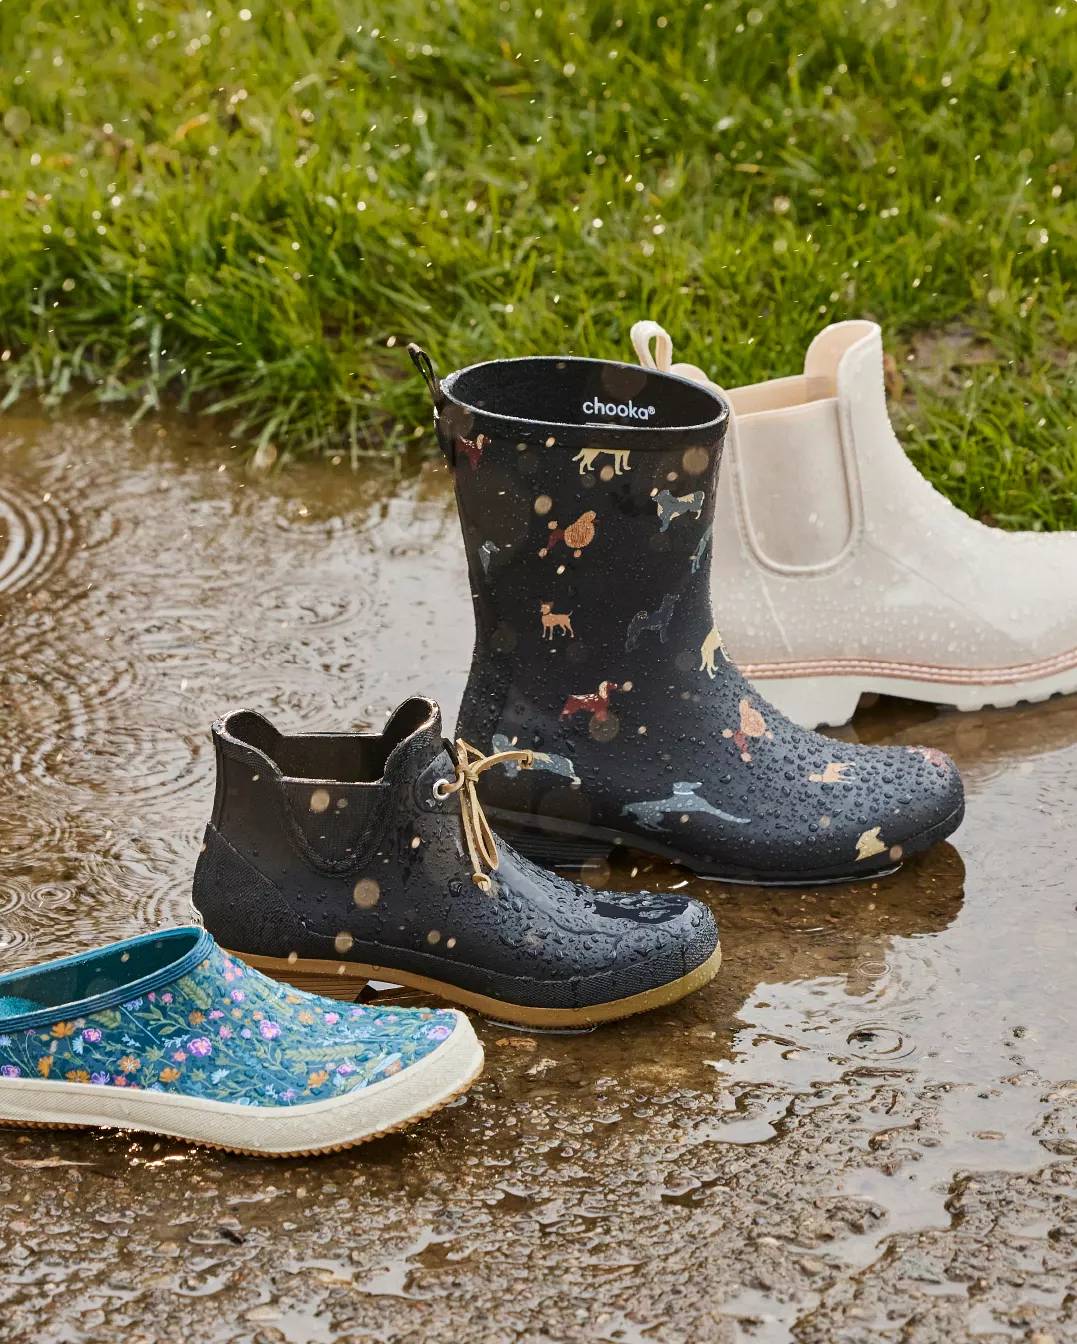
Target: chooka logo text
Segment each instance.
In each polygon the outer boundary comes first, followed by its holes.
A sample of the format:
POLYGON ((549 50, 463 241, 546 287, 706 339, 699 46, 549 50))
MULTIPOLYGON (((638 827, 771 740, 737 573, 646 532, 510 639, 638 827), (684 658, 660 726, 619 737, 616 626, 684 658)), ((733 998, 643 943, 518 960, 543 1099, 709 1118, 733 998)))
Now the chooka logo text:
POLYGON ((631 400, 626 403, 606 403, 594 398, 583 403, 582 409, 585 414, 595 414, 605 416, 617 416, 639 420, 646 420, 655 414, 656 407, 652 406, 644 407, 636 406, 631 400))

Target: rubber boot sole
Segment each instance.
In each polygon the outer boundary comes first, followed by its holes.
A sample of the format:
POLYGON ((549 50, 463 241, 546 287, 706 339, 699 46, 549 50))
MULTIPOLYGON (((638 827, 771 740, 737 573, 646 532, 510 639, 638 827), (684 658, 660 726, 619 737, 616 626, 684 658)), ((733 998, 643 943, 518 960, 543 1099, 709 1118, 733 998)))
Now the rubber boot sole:
MULTIPOLYGON (((970 712, 988 708, 1009 708, 1019 704, 1041 702, 1052 697, 1077 692, 1077 666, 1060 666, 1060 658, 1039 664, 1000 670, 993 678, 985 674, 977 681, 975 672, 948 672, 940 668, 933 677, 928 669, 903 668, 898 663, 874 666, 867 661, 851 666, 848 672, 835 671, 816 675, 776 674, 771 665, 741 668, 764 698, 795 722, 809 728, 840 726, 854 718, 862 694, 888 695, 970 712)), ((1065 655, 1072 663, 1077 655, 1065 655)))
POLYGON ((634 851, 659 858, 693 872, 697 876, 729 884, 780 887, 818 886, 875 879, 897 873, 903 858, 919 853, 951 834, 961 822, 964 814, 964 803, 949 816, 905 842, 900 858, 875 867, 861 862, 854 868, 766 873, 717 867, 703 859, 685 854, 655 838, 531 814, 521 814, 488 806, 484 809, 495 831, 510 845, 532 861, 549 868, 579 869, 590 863, 607 860, 612 853, 634 851))
POLYGON ((353 1001, 368 980, 385 981, 406 986, 470 1009, 496 1021, 512 1025, 553 1031, 594 1026, 672 1004, 707 984, 717 974, 721 961, 721 948, 717 945, 707 959, 687 974, 649 990, 607 1002, 571 1008, 546 1008, 521 1005, 464 989, 450 983, 390 966, 334 960, 268 957, 234 949, 228 953, 270 977, 291 984, 307 993, 353 1001))

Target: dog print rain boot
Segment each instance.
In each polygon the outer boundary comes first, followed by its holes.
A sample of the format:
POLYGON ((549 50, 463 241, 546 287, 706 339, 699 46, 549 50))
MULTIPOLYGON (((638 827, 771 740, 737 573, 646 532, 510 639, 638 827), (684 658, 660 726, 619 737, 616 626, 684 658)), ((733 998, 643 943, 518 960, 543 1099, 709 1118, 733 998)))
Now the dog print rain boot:
POLYGON ((413 352, 434 397, 438 435, 454 477, 471 579, 477 638, 458 731, 482 749, 529 749, 531 769, 484 775, 482 792, 493 826, 526 854, 554 866, 583 862, 622 844, 670 859, 707 876, 780 885, 860 878, 884 872, 951 833, 963 818, 962 782, 948 757, 930 748, 871 748, 838 742, 801 729, 768 704, 728 660, 711 605, 710 564, 718 470, 729 408, 712 390, 664 373, 593 359, 525 358, 479 364, 439 381, 426 355, 413 352))
POLYGON ((523 778, 535 768, 531 751, 508 747, 485 756, 464 742, 445 743, 436 704, 412 698, 394 712, 382 734, 286 736, 255 712, 232 713, 213 727, 218 772, 216 796, 195 878, 194 900, 207 926, 224 946, 260 970, 306 989, 354 1000, 370 978, 417 988, 507 1023, 550 1029, 584 1027, 676 1001, 713 978, 720 960, 717 930, 708 908, 680 894, 608 893, 554 875, 515 853, 492 834, 477 795, 477 783, 499 769, 523 778))
MULTIPOLYGON (((1014 533, 983 525, 960 511, 932 487, 907 458, 890 425, 885 398, 880 328, 869 321, 846 321, 825 328, 809 346, 802 374, 723 392, 733 410, 726 446, 713 549, 721 587, 721 625, 730 654, 761 693, 797 721, 810 726, 846 723, 864 692, 886 693, 970 710, 1077 691, 1077 533, 1014 533)), ((673 363, 671 338, 656 323, 640 321, 631 332, 640 361, 718 390, 698 367, 673 363)))
POLYGON ((483 1051, 466 1017, 458 1011, 344 1006, 282 986, 225 954, 203 928, 183 927, 147 934, 89 952, 0 976, 0 1124, 64 1128, 103 1127, 145 1131, 246 1153, 280 1157, 340 1150, 399 1129, 444 1106, 467 1089, 482 1071, 483 1051))

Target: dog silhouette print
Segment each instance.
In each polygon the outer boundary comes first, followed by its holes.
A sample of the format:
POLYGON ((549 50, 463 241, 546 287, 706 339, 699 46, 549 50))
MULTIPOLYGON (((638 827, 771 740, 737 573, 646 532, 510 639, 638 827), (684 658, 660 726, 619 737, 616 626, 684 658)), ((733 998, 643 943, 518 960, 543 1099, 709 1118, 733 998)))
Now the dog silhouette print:
POLYGON ((853 762, 836 762, 832 761, 827 763, 822 772, 813 772, 808 775, 808 781, 816 783, 829 784, 850 782, 846 772, 853 768, 853 762))
POLYGON ((773 732, 768 728, 762 713, 753 707, 747 698, 742 698, 739 703, 740 726, 736 731, 728 728, 723 730, 723 737, 732 740, 736 746, 743 762, 750 763, 752 757, 749 748, 749 739, 773 738, 773 732))
POLYGON ((702 510, 705 496, 702 490, 695 491, 688 495, 680 497, 674 496, 668 488, 664 488, 660 491, 654 489, 652 495, 657 509, 661 532, 666 532, 674 519, 682 515, 693 514, 698 518, 702 510))
MULTIPOLYGON (((534 751, 533 758, 532 771, 542 771, 564 777, 576 785, 580 782, 572 760, 564 756, 534 751)), ((510 739, 506 734, 494 733, 491 743, 494 754, 513 750, 516 745, 515 739, 510 739)), ((519 773, 521 766, 514 761, 504 763, 503 768, 507 776, 512 777, 519 773)))
POLYGON ((634 615, 629 624, 625 646, 627 652, 635 649, 643 632, 654 631, 658 634, 660 642, 664 644, 667 638, 668 629, 679 595, 675 594, 666 594, 658 608, 653 613, 642 609, 634 615))
POLYGON ((586 511, 573 523, 564 528, 560 528, 555 520, 547 524, 550 530, 546 545, 539 550, 540 557, 545 557, 562 541, 569 547, 573 548, 575 557, 579 558, 583 550, 594 540, 596 533, 595 527, 596 513, 592 511, 586 511))
POLYGON ((705 670, 710 678, 714 678, 717 670, 716 657, 719 651, 723 657, 727 657, 720 631, 716 625, 708 634, 701 645, 701 659, 700 670, 705 670))
POLYGON ((673 784, 673 792, 670 798, 658 801, 646 801, 625 805, 622 810, 624 814, 634 817, 640 825, 653 830, 662 829, 662 818, 669 814, 705 813, 732 824, 745 825, 750 823, 751 818, 735 816, 718 809, 696 792, 703 786, 698 782, 678 782, 673 784))
POLYGON ((551 602, 542 602, 540 606, 542 627, 543 631, 542 639, 548 638, 552 640, 555 631, 560 630, 561 634, 574 638, 574 632, 571 621, 571 613, 553 613, 551 602))
POLYGON ((579 712, 589 713, 591 723, 605 723, 610 714, 610 696, 612 692, 630 688, 630 683, 625 683, 623 687, 616 683, 602 680, 596 693, 568 696, 560 714, 560 718, 570 718, 579 712))
POLYGON ((582 476, 586 472, 594 470, 596 460, 600 454, 610 454, 613 459, 612 474, 618 475, 630 469, 629 460, 630 449, 583 448, 572 460, 580 463, 579 472, 582 476))
POLYGON ((484 435, 479 433, 474 440, 461 436, 456 436, 453 441, 456 451, 466 457, 472 471, 476 471, 483 457, 484 451, 488 441, 484 435))
POLYGON ((862 833, 857 839, 857 861, 861 861, 874 856, 885 851, 888 847, 882 840, 880 835, 881 827, 877 826, 862 833))
POLYGON ((712 537, 713 524, 704 530, 697 545, 690 558, 690 573, 696 573, 710 545, 712 537))

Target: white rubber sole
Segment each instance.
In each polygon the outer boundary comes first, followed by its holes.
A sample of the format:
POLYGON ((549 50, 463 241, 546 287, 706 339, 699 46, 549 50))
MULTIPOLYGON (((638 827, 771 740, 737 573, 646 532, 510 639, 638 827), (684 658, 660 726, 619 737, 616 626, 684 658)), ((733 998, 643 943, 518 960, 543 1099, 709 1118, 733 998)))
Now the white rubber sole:
POLYGON ((26 1078, 0 1079, 0 1124, 54 1128, 101 1127, 149 1132, 252 1155, 279 1157, 307 1155, 344 1149, 404 1127, 436 1111, 467 1090, 483 1070, 484 1052, 466 1015, 457 1012, 457 1026, 451 1035, 421 1061, 367 1088, 322 1101, 278 1107, 250 1106, 142 1090, 128 1090, 106 1085, 26 1078))
POLYGON ((1077 693, 1077 667, 1021 681, 969 683, 866 673, 801 677, 763 677, 751 675, 751 669, 742 669, 762 696, 793 721, 806 728, 845 725, 855 714, 861 695, 871 693, 900 697, 950 707, 962 711, 1011 707, 1023 702, 1039 702, 1058 694, 1077 693))

